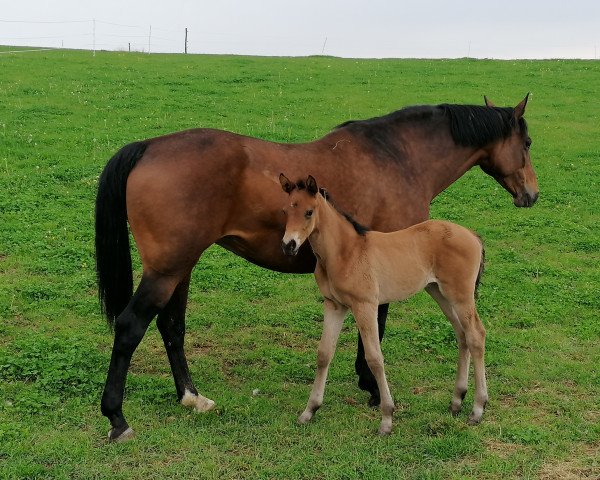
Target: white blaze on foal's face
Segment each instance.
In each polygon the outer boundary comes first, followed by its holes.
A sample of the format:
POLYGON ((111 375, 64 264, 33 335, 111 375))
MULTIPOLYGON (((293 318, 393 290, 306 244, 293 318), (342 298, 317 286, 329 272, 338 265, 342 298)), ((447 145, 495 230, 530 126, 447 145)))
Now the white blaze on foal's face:
POLYGON ((300 247, 310 235, 314 229, 315 225, 317 202, 316 196, 311 195, 305 190, 294 189, 290 194, 288 203, 283 210, 286 215, 286 228, 282 243, 285 253, 295 255, 300 247))

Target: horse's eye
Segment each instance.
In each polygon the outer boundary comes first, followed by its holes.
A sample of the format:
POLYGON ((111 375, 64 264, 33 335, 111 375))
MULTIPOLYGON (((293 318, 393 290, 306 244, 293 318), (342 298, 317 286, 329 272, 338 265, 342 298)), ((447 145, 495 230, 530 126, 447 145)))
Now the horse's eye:
POLYGON ((312 216, 313 212, 313 210, 307 210, 305 214, 306 218, 310 218, 312 216))
POLYGON ((525 148, 528 149, 531 147, 532 141, 530 138, 528 138, 525 143, 525 148))

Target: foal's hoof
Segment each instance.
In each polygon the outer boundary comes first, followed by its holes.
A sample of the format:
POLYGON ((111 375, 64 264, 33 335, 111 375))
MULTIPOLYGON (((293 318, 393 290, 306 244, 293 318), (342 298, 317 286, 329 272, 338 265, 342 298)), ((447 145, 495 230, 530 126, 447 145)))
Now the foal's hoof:
POLYGON ((481 414, 477 415, 473 413, 472 412, 469 416, 467 423, 468 425, 473 426, 477 425, 481 422, 482 418, 482 416, 481 414))
POLYGON ((459 415, 461 411, 462 406, 460 405, 458 405, 458 406, 451 403, 448 408, 448 410, 451 414, 451 415, 455 417, 459 415))
POLYGON ((306 424, 312 419, 313 415, 312 413, 304 411, 298 418, 297 421, 298 424, 302 425, 306 424))
POLYGON ((392 430, 391 426, 387 427, 389 426, 383 427, 385 426, 381 426, 379 429, 378 434, 381 436, 386 436, 390 435, 392 430))
POLYGON ((114 428, 109 431, 108 436, 109 441, 117 443, 125 442, 131 440, 134 436, 134 432, 132 428, 128 427, 124 429, 116 429, 114 428))

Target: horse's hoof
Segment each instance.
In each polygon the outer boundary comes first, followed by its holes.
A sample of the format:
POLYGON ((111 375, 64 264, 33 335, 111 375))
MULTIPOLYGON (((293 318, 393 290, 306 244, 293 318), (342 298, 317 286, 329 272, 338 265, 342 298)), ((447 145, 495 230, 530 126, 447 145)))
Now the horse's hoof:
POLYGON ((109 431, 108 436, 109 441, 117 443, 125 442, 131 440, 135 435, 133 430, 131 427, 127 427, 127 428, 119 434, 119 429, 114 428, 109 431))
POLYGON ((204 398, 201 402, 200 400, 194 408, 195 412, 202 413, 207 412, 211 410, 215 407, 216 403, 212 400, 204 398))
POLYGON ((195 411, 199 413, 203 413, 212 410, 216 405, 214 401, 205 397, 201 395, 196 395, 186 390, 184 395, 181 400, 181 405, 188 407, 192 407, 195 411))
POLYGON ((307 423, 311 420, 313 415, 311 413, 307 412, 303 412, 298 418, 297 423, 301 425, 303 425, 307 423))
POLYGON ((455 417, 459 415, 461 411, 461 405, 456 406, 452 404, 450 404, 448 408, 448 410, 451 414, 451 415, 455 417))
POLYGON ((468 425, 473 426, 477 425, 481 422, 482 416, 481 414, 477 415, 472 413, 469 415, 468 422, 467 420, 468 425))
POLYGON ((378 434, 381 436, 386 436, 390 435, 392 430, 391 426, 387 427, 388 426, 384 427, 383 426, 379 428, 378 434))

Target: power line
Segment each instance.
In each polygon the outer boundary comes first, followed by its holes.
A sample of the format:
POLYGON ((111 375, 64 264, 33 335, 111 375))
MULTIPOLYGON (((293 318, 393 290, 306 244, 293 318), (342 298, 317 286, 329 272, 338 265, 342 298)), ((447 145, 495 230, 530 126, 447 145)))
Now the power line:
POLYGON ((83 20, 61 21, 32 21, 10 20, 6 20, 0 19, 0 23, 15 23, 38 24, 57 24, 80 23, 88 23, 92 21, 93 20, 83 20))
POLYGON ((1 40, 29 40, 48 39, 67 38, 74 37, 91 36, 91 34, 87 33, 83 34, 72 34, 53 36, 49 36, 27 37, 0 37, 1 40))

